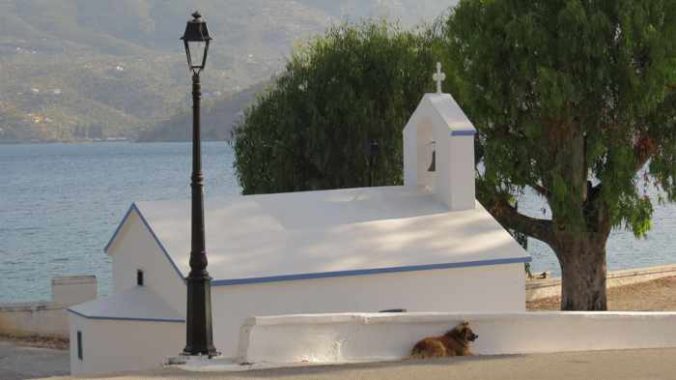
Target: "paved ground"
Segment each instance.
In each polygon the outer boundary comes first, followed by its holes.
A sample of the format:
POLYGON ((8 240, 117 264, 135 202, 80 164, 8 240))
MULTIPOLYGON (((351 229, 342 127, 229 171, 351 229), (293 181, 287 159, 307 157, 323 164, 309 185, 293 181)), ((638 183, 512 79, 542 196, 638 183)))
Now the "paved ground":
MULTIPOLYGON (((609 310, 653 311, 676 311, 676 277, 670 277, 648 282, 608 289, 608 306, 609 310)), ((529 302, 527 305, 529 310, 535 311, 540 310, 559 310, 560 306, 560 297, 555 297, 529 302)))
POLYGON ((0 341, 0 380, 6 380, 27 379, 58 375, 64 375, 69 373, 69 360, 68 351, 33 347, 19 346, 13 342, 5 341, 0 341))
POLYGON ((188 378, 209 379, 248 380, 254 379, 315 380, 399 380, 410 379, 439 380, 491 380, 495 379, 510 380, 543 380, 602 379, 624 380, 657 379, 663 380, 676 379, 676 349, 607 351, 548 354, 539 355, 460 358, 443 359, 423 361, 412 360, 394 363, 312 367, 270 370, 261 370, 238 373, 199 373, 165 369, 136 375, 121 375, 104 378, 117 380, 146 379, 184 379, 188 378))

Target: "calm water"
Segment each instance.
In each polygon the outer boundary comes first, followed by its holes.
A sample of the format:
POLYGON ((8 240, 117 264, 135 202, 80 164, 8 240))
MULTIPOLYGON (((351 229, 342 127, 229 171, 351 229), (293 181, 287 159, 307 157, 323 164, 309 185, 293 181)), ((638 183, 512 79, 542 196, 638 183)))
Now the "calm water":
MULTIPOLYGON (((133 200, 150 200, 189 198, 190 144, 184 143, 153 144, 97 143, 73 145, 58 144, 42 145, 0 145, 0 258, 0 302, 49 299, 51 276, 70 274, 95 274, 99 280, 100 293, 107 294, 111 283, 111 260, 101 251, 133 200)), ((676 245, 672 237, 676 232, 676 205, 656 207, 653 229, 646 240, 636 241, 629 232, 615 231, 608 246, 610 268, 614 269, 676 263, 676 245)), ((240 190, 233 175, 231 149, 224 143, 207 143, 204 147, 204 168, 206 179, 206 196, 237 195, 240 190)), ((553 253, 544 245, 531 241, 529 249, 534 258, 533 269, 559 271, 553 253)), ((521 202, 522 207, 536 214, 541 207, 535 197, 527 196, 521 202)))
MULTIPOLYGON (((116 143, 93 143, 95 144, 0 145, 0 234, 0 301, 46 299, 50 297, 50 280, 52 276, 66 274, 95 274, 99 281, 101 293, 107 293, 111 282, 111 259, 101 251, 133 200, 149 200, 190 198, 189 186, 191 145, 186 143, 148 144, 116 143)), ((232 153, 225 143, 206 143, 203 148, 203 161, 206 180, 206 196, 237 194, 239 189, 232 173, 232 153)))

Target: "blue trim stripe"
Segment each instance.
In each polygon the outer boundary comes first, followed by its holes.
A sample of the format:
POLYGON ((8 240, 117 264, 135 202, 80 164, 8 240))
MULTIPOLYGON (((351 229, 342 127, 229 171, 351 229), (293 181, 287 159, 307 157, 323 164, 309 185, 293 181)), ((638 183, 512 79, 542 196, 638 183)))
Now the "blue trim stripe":
POLYGON ((180 278, 185 282, 185 278, 169 254, 167 250, 161 242, 140 210, 135 203, 133 203, 118 226, 115 232, 110 240, 104 249, 104 252, 108 253, 107 252, 109 248, 112 243, 116 238, 132 211, 136 211, 140 219, 162 251, 165 256, 168 260, 180 278))
POLYGON ((476 134, 476 130, 472 129, 467 129, 469 130, 452 130, 451 132, 451 136, 472 136, 476 134))
POLYGON ((184 323, 185 321, 184 319, 172 318, 153 318, 131 317, 121 317, 99 316, 89 316, 84 314, 68 308, 67 310, 72 313, 87 319, 106 320, 112 320, 133 321, 156 322, 184 323))
POLYGON ((519 257, 515 258, 510 258, 475 261, 460 262, 436 264, 408 266, 400 267, 384 268, 327 272, 273 276, 266 277, 217 280, 212 281, 212 286, 224 286, 263 283, 286 281, 291 281, 312 279, 338 277, 354 276, 378 274, 433 270, 440 269, 459 268, 520 263, 524 263, 532 261, 532 257, 519 257))

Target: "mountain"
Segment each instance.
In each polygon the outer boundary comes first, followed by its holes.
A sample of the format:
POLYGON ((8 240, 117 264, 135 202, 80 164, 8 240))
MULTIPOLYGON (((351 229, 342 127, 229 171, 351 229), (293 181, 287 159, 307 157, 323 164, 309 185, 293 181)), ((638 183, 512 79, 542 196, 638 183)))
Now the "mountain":
MULTIPOLYGON (((242 117, 246 108, 253 103, 258 92, 264 90, 265 84, 259 84, 237 93, 204 104, 201 113, 201 135, 203 140, 227 140, 236 122, 242 117)), ((190 110, 175 115, 167 120, 159 122, 152 128, 142 131, 137 140, 142 142, 157 141, 190 141, 192 137, 192 114, 190 110)))
MULTIPOLYGON (((207 111, 231 121, 236 104, 247 104, 245 99, 254 95, 247 89, 267 80, 282 67, 293 45, 323 31, 332 23, 369 17, 387 18, 408 26, 432 20, 451 5, 452 0, 210 0, 192 1, 170 0, 0 0, 0 142, 27 141, 69 141, 110 138, 172 139, 187 136, 174 126, 190 108, 190 80, 180 39, 191 11, 197 8, 204 14, 213 38, 207 68, 203 75, 204 103, 213 105, 207 111)), ((225 134, 214 132, 214 138, 221 138, 225 134)))

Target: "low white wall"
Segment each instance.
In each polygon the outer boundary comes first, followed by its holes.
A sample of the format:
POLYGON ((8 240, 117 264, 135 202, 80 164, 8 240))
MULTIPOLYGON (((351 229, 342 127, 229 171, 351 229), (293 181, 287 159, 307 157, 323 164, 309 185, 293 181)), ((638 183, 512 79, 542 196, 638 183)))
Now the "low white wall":
POLYGON ((501 314, 414 313, 392 314, 335 314, 256 317, 249 319, 242 329, 240 343, 240 358, 241 362, 282 364, 301 363, 333 363, 396 360, 408 357, 412 346, 423 337, 442 334, 463 320, 469 320, 472 328, 480 337, 472 346, 474 353, 484 355, 538 353, 595 350, 676 347, 676 312, 525 312, 501 314))
POLYGON ((68 336, 68 327, 66 311, 63 307, 55 306, 50 303, 44 302, 33 302, 35 303, 16 304, 0 306, 0 333, 15 335, 36 335, 66 337, 68 336))
POLYGON ((70 313, 71 326, 70 341, 70 367, 72 375, 96 374, 125 371, 133 371, 159 368, 166 362, 167 358, 177 356, 185 346, 185 323, 87 319, 70 313), (82 359, 78 359, 77 336, 79 330, 82 334, 82 347, 83 355, 82 359))
POLYGON ((97 292, 97 282, 95 276, 64 276, 52 278, 52 302, 45 301, 4 304, 0 305, 0 333, 16 335, 31 335, 54 336, 65 338, 69 337, 69 329, 67 307, 96 298, 97 292))
POLYGON ((410 312, 433 310, 444 312, 456 312, 467 311, 496 313, 525 311, 525 289, 522 263, 397 273, 278 282, 233 286, 218 286, 212 288, 213 329, 215 347, 226 357, 233 358, 238 356, 238 341, 241 327, 249 317, 259 315, 275 315, 309 313, 372 312, 397 308, 406 309, 410 312))

